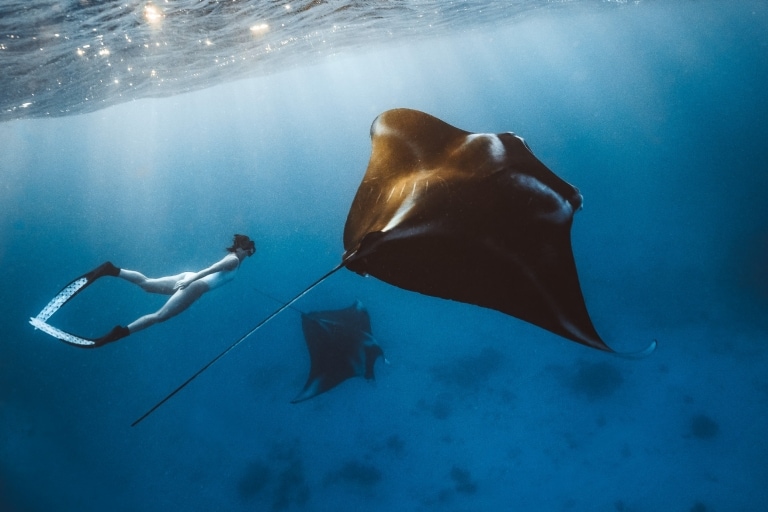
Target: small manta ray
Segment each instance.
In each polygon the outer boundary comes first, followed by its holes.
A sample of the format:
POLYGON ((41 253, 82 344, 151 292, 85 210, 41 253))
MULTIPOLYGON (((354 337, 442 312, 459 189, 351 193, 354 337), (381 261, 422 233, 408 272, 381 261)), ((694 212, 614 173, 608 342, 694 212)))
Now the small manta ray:
POLYGON ((359 300, 351 306, 344 309, 307 313, 302 315, 302 327, 309 352, 311 365, 308 378, 303 389, 291 402, 296 403, 312 398, 333 388, 349 378, 361 376, 369 380, 374 378, 374 364, 378 357, 383 357, 383 351, 371 334, 370 315, 359 300))

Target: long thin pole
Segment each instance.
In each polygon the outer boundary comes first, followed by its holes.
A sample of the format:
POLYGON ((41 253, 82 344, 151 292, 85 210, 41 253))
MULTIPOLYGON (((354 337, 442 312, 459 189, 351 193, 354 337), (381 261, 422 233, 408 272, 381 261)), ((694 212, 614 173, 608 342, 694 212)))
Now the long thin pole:
POLYGON ((134 427, 160 407, 216 362, 228 353, 280 313, 289 307, 322 282, 344 266, 343 262, 314 282, 289 301, 273 312, 227 348, 211 360, 165 397, 130 425, 134 427))

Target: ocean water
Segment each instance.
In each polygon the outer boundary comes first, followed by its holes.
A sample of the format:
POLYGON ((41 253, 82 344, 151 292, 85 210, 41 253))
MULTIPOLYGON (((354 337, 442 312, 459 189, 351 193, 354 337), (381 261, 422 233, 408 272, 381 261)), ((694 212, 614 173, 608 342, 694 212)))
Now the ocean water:
MULTIPOLYGON (((0 511, 327 510, 755 511, 768 509, 768 205, 768 129, 768 2, 758 1, 522 2, 156 2, 157 18, 145 3, 49 2, 3 2, 0 13, 0 260, 6 273, 0 301, 0 511), (376 381, 353 379, 305 403, 289 404, 306 380, 309 363, 298 313, 285 310, 134 428, 133 421, 289 298, 340 262, 345 217, 370 156, 369 126, 376 115, 395 106, 421 109, 467 131, 519 133, 548 167, 581 190, 586 202, 573 224, 573 247, 584 295, 598 332, 616 350, 637 350, 658 339, 658 350, 642 360, 626 360, 580 346, 501 313, 412 293, 342 269, 296 304, 303 311, 343 308, 360 299, 371 314, 373 332, 391 364, 376 363, 376 381), (155 276, 202 268, 219 259, 234 233, 249 233, 259 249, 228 286, 212 291, 180 316, 98 350, 78 350, 35 330, 27 323, 61 287, 105 260, 155 276)), ((159 307, 163 301, 119 280, 104 278, 52 316, 51 324, 84 336, 95 336, 159 307)))

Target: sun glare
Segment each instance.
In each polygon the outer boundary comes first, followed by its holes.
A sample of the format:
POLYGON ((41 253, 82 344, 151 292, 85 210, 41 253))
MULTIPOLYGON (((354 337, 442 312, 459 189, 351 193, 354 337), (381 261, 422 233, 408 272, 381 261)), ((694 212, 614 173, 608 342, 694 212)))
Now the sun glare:
POLYGON ((144 9, 144 16, 147 22, 151 25, 156 26, 160 24, 162 20, 163 16, 162 12, 158 7, 151 3, 148 3, 144 9))
POLYGON ((268 32, 269 30, 269 25, 265 23, 260 23, 262 24, 257 24, 250 27, 250 30, 253 35, 262 35, 268 32))

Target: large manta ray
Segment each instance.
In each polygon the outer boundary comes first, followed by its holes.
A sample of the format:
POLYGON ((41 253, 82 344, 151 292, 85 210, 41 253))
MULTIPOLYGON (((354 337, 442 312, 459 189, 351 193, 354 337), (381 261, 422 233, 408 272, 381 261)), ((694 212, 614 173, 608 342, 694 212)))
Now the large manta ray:
POLYGON ((373 123, 371 130, 372 150, 368 168, 352 204, 344 229, 344 266, 360 274, 368 274, 399 287, 429 295, 487 307, 509 314, 579 343, 602 350, 611 351, 597 333, 589 317, 579 283, 571 246, 570 231, 574 213, 582 207, 582 197, 577 189, 558 177, 536 158, 522 138, 512 133, 478 134, 463 131, 425 113, 407 109, 385 111, 373 123))
MULTIPOLYGON (((535 157, 523 139, 513 133, 479 134, 461 130, 425 113, 408 109, 394 109, 377 116, 371 127, 372 150, 369 165, 349 211, 343 237, 345 253, 340 264, 268 316, 132 424, 137 424, 230 350, 343 266, 362 275, 370 275, 401 288, 497 310, 589 347, 613 353, 596 332, 585 306, 572 251, 570 231, 574 213, 581 208, 583 199, 578 190, 553 173, 535 157)), ((646 349, 626 356, 644 356, 655 349, 655 340, 646 349)))

